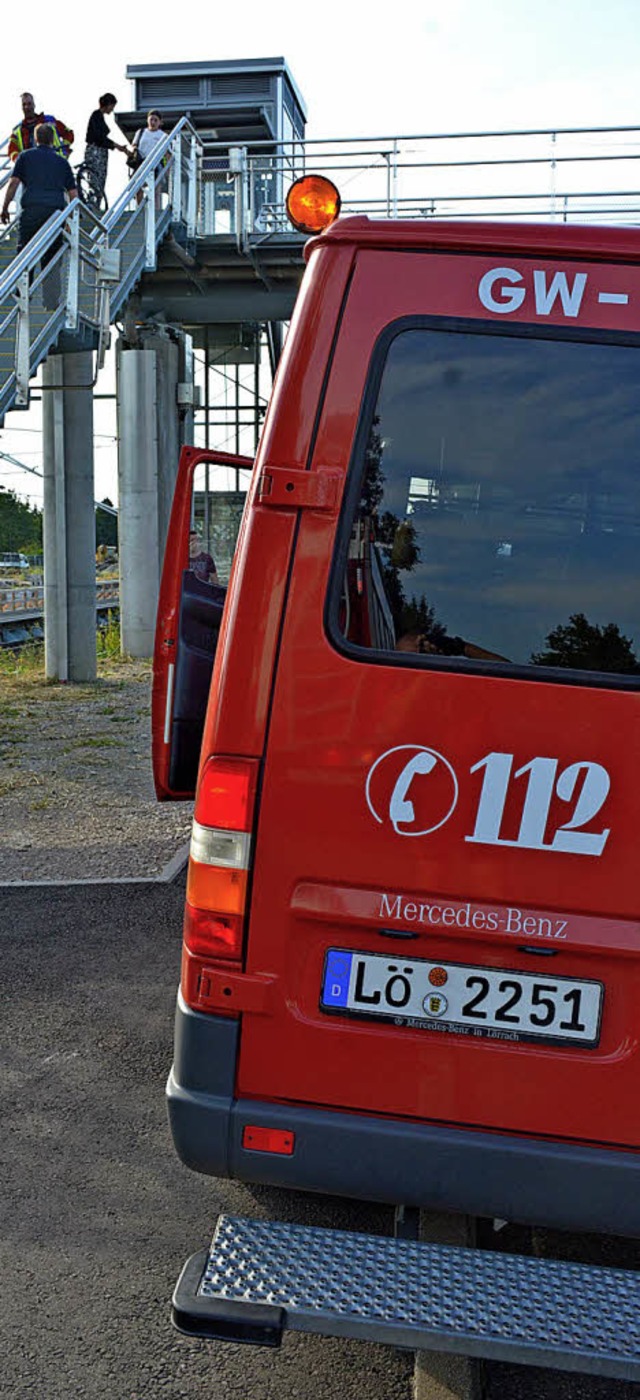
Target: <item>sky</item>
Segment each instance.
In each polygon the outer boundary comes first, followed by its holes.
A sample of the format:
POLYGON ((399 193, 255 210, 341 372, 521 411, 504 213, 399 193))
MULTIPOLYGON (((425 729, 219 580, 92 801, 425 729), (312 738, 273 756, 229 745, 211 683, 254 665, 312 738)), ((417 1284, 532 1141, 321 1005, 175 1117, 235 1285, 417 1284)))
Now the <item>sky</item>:
MULTIPOLYGON (((610 0, 589 6, 584 0, 479 0, 420 0, 395 0, 386 13, 383 5, 350 7, 344 0, 325 0, 321 6, 283 0, 270 7, 259 0, 244 0, 243 6, 197 5, 184 12, 162 0, 150 7, 116 1, 98 8, 67 0, 62 17, 38 0, 29 5, 29 34, 12 48, 11 64, 6 64, 0 94, 0 133, 7 134, 20 117, 19 93, 32 90, 37 105, 59 116, 77 132, 73 160, 81 160, 86 122, 102 91, 113 90, 125 111, 133 105, 125 71, 128 63, 178 62, 284 56, 308 107, 308 137, 397 135, 575 126, 640 125, 640 6, 637 0, 610 0)), ((37 408, 26 414, 9 414, 0 435, 0 449, 40 467, 41 443, 37 408)), ((116 492, 111 406, 96 405, 96 484, 97 497, 116 492)), ((0 483, 39 500, 39 483, 25 473, 5 474, 8 465, 0 460, 0 483)), ((124 158, 112 154, 110 188, 113 195, 124 181, 124 158)), ((108 375, 98 389, 109 392, 108 375)))

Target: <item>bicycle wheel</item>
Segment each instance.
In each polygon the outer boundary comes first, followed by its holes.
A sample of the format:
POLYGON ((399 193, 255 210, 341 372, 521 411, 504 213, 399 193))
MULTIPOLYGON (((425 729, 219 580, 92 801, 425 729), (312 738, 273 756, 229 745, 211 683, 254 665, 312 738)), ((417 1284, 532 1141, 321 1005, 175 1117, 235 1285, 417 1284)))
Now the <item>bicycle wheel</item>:
POLYGON ((92 177, 92 173, 84 162, 76 169, 76 185, 80 199, 99 216, 108 210, 108 201, 104 190, 97 196, 92 177))

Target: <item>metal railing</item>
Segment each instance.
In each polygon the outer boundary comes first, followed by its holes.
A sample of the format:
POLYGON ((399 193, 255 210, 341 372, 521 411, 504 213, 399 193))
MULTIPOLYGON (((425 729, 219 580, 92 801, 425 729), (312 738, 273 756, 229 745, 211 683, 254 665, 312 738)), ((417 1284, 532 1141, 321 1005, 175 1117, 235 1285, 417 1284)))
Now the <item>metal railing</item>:
MULTIPOLYGON (((161 140, 102 220, 78 200, 53 216, 22 253, 8 262, 16 223, 0 235, 0 355, 0 418, 12 404, 27 406, 30 378, 64 330, 97 349, 99 369, 109 337, 109 327, 144 272, 155 270, 158 246, 173 224, 188 243, 200 236, 232 236, 240 253, 249 256, 267 240, 291 234, 284 203, 291 181, 309 170, 329 175, 341 190, 343 214, 367 214, 371 217, 532 219, 640 223, 640 127, 442 133, 427 135, 255 143, 250 147, 219 142, 203 145, 186 116, 161 140)), ((0 187, 7 163, 0 146, 0 187)))
POLYGON ((0 143, 0 190, 5 186, 11 175, 13 163, 9 158, 8 151, 10 136, 6 136, 0 143))
MULTIPOLYGON (((0 620, 18 620, 36 613, 41 615, 44 610, 44 586, 37 585, 19 585, 0 587, 0 620)), ((115 606, 119 600, 119 582, 116 578, 111 580, 97 580, 96 585, 96 602, 99 607, 111 601, 115 606)))
POLYGON ((442 133, 427 135, 253 143, 250 147, 207 143, 203 152, 199 232, 204 235, 231 234, 245 252, 260 239, 290 231, 285 208, 286 192, 293 180, 305 172, 323 173, 334 180, 342 196, 342 213, 396 218, 485 219, 633 222, 640 213, 640 127, 442 133))
MULTIPOLYGON (((78 199, 54 214, 0 275, 0 418, 11 406, 26 407, 29 400, 29 381, 64 330, 78 337, 78 344, 97 349, 97 370, 102 366, 112 323, 144 270, 156 267, 157 247, 173 222, 181 226, 187 237, 195 237, 198 202, 199 141, 188 120, 184 117, 147 158, 103 220, 78 199)), ((16 220, 0 233, 0 251, 10 252, 16 225, 16 220)))
POLYGON ((129 182, 128 186, 105 216, 104 222, 110 248, 119 250, 121 257, 120 277, 111 294, 111 311, 114 316, 121 308, 143 271, 156 269, 157 249, 172 223, 180 226, 188 242, 194 240, 197 232, 199 170, 201 161, 201 143, 189 120, 183 118, 157 146, 129 182))
POLYGON ((64 209, 56 212, 13 260, 0 278, 0 414, 13 404, 26 407, 29 397, 29 381, 49 349, 64 328, 77 332, 83 322, 95 328, 99 341, 105 342, 109 325, 108 286, 101 274, 105 250, 104 225, 77 199, 64 209))

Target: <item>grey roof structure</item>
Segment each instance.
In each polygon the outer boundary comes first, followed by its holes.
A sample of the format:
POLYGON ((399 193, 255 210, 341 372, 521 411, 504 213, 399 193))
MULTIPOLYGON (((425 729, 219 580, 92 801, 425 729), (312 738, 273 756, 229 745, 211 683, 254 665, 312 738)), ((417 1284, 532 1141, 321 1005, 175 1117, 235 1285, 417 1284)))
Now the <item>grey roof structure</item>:
POLYGON ((149 108, 156 107, 161 111, 167 129, 186 114, 204 141, 250 145, 254 142, 286 139, 291 135, 303 138, 306 121, 306 106, 284 57, 237 60, 184 63, 129 64, 125 73, 134 85, 134 111, 118 113, 118 123, 127 135, 136 129, 149 108))

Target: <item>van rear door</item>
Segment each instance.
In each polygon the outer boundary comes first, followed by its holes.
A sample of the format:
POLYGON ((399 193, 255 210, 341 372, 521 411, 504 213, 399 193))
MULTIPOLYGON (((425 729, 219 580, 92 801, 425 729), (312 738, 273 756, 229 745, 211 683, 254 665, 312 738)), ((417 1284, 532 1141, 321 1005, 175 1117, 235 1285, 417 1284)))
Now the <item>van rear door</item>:
POLYGON ((499 250, 504 231, 494 230, 496 252, 439 250, 392 251, 376 244, 359 249, 325 394, 310 468, 342 470, 347 482, 339 525, 330 513, 302 509, 270 714, 254 862, 246 970, 276 975, 280 993, 273 1015, 244 1015, 237 1083, 239 1095, 631 1146, 638 1146, 636 1008, 640 994, 638 898, 634 875, 638 805, 640 634, 639 546, 640 542, 640 271, 630 262, 571 260, 568 230, 548 232, 538 254, 499 250))
POLYGON ((239 526, 253 459, 239 455, 186 447, 181 454, 166 545, 156 625, 152 701, 152 760, 157 799, 187 799, 194 796, 204 723, 214 659, 239 526))

